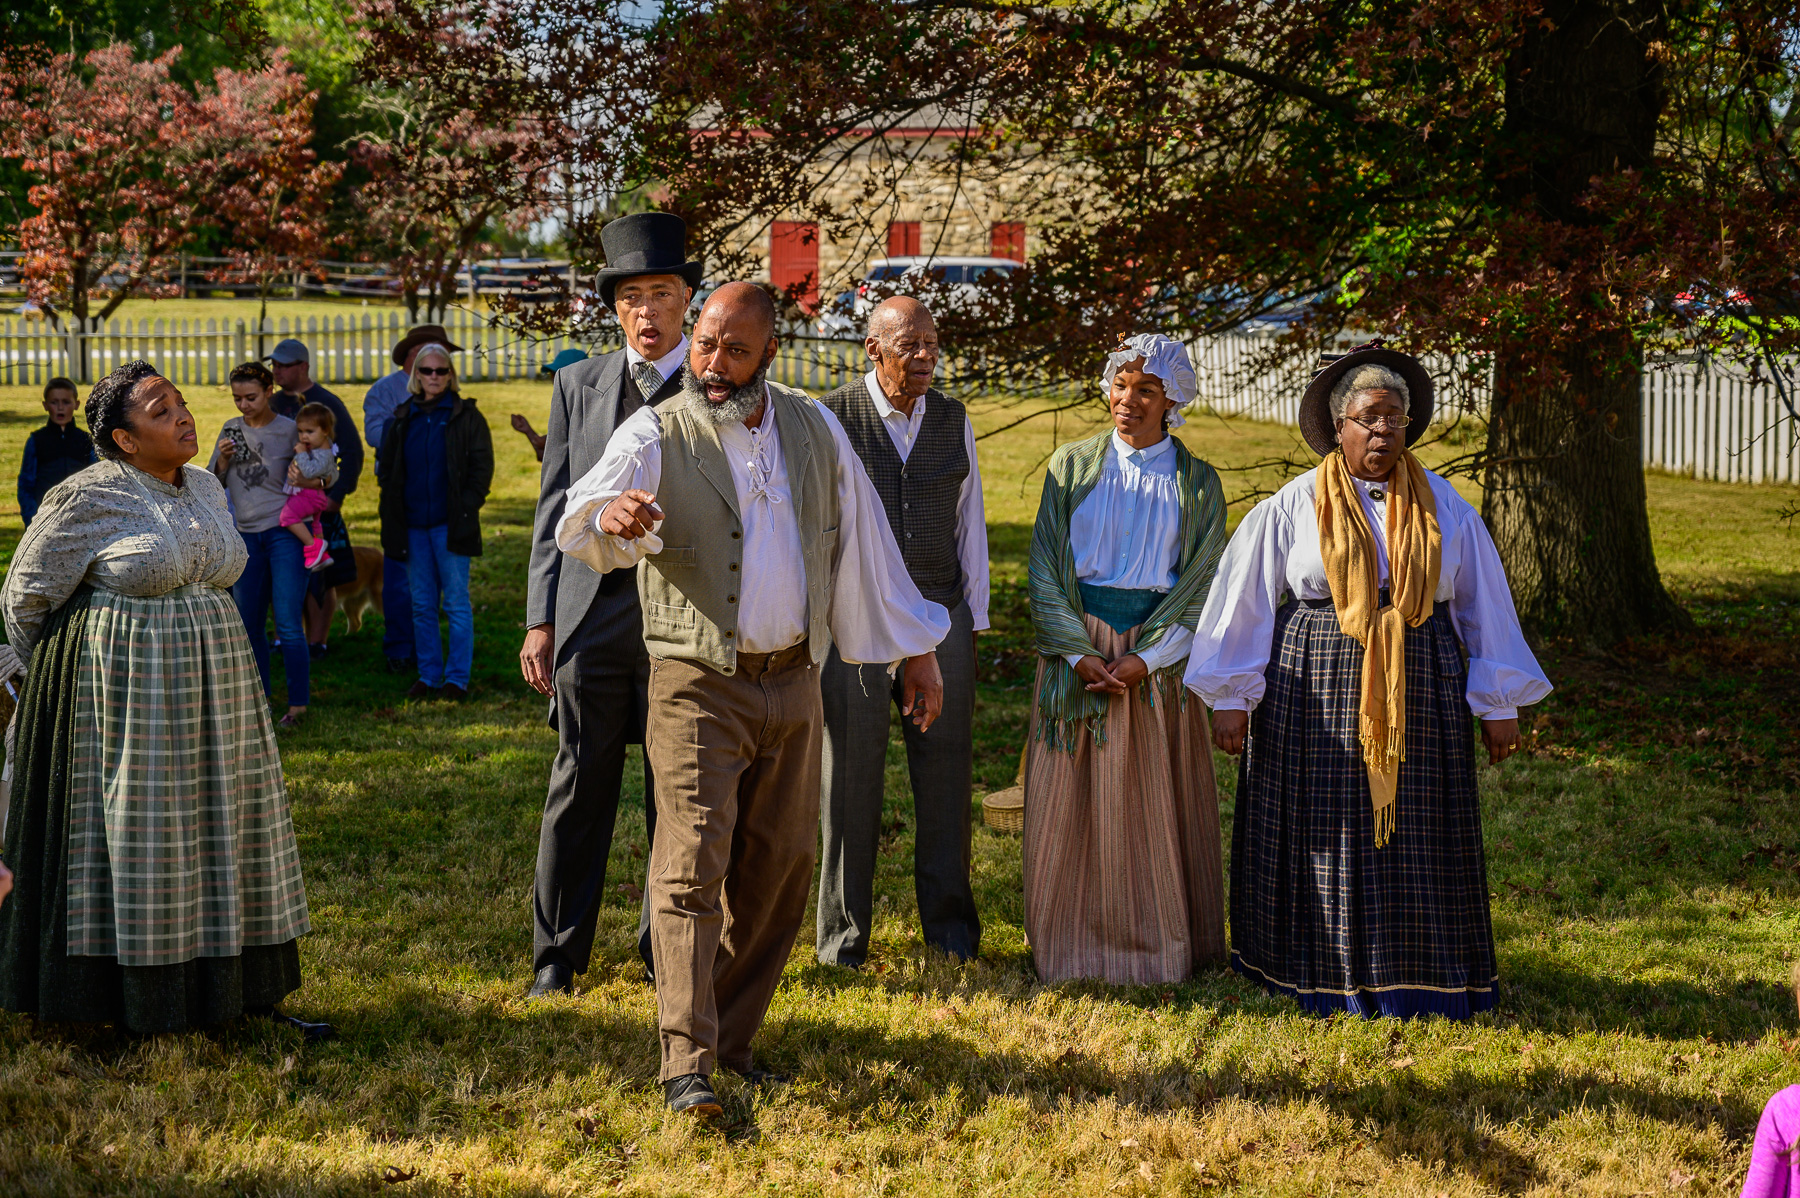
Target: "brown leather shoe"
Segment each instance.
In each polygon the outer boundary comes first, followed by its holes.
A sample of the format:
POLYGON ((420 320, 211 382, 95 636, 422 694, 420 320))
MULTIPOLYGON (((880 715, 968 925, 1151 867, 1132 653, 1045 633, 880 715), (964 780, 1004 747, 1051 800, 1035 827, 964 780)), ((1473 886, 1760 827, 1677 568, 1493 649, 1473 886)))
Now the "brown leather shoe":
POLYGON ((436 697, 437 689, 426 683, 422 679, 414 682, 406 693, 406 697, 410 699, 424 699, 436 697))

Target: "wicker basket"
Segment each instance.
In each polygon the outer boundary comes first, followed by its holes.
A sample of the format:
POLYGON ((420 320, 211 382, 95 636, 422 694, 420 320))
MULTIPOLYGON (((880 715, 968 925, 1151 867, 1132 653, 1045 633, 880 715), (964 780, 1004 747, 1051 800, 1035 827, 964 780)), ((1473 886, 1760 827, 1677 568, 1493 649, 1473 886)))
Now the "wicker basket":
POLYGON ((986 825, 1000 831, 1012 833, 1022 833, 1024 824, 1023 787, 1015 786, 1010 788, 988 794, 982 800, 983 821, 986 825))

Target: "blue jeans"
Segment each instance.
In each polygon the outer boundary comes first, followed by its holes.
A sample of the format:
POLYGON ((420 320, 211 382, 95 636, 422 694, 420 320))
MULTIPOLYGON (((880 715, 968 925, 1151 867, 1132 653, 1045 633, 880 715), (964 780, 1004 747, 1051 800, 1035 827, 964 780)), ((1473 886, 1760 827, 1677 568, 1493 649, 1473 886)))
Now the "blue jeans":
POLYGON ((470 683, 474 645, 473 615, 469 589, 471 558, 447 550, 447 524, 432 528, 408 528, 408 571, 413 610, 413 639, 420 680, 433 687, 451 684, 467 689, 470 683), (441 648, 438 618, 440 598, 448 624, 448 662, 441 648))
POLYGON ((257 662, 265 694, 270 692, 270 649, 266 634, 267 617, 272 602, 276 628, 286 671, 289 706, 306 706, 309 701, 309 677, 310 657, 302 615, 309 577, 303 562, 303 548, 297 538, 279 526, 257 533, 239 532, 249 555, 245 570, 231 590, 257 662))
POLYGON ((383 555, 383 605, 384 627, 382 647, 384 656, 391 661, 406 661, 415 658, 412 604, 408 564, 383 555))

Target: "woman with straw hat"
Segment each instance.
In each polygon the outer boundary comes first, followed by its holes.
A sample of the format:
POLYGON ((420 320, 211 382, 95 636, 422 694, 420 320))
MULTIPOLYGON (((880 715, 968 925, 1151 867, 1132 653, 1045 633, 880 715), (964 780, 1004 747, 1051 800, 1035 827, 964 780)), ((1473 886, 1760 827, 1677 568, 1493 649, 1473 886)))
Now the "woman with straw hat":
POLYGON ((1038 973, 1046 982, 1095 977, 1118 985, 1184 981, 1199 966, 1225 961, 1219 817, 1205 711, 1185 695, 1180 681, 1194 627, 1225 541, 1225 505, 1217 473, 1168 434, 1196 389, 1184 346, 1158 334, 1133 336, 1108 358, 1103 375, 1113 429, 1058 449, 1051 458, 1030 552, 1029 591, 1040 659, 1025 770, 1024 880, 1026 925, 1038 973))
POLYGON ((1231 898, 1232 966, 1315 1013, 1467 1016, 1495 1005, 1497 986, 1469 712, 1478 717, 1490 761, 1497 764, 1519 747, 1517 708, 1541 700, 1552 688, 1524 640, 1497 552, 1477 511, 1409 451, 1432 420, 1433 382, 1417 359, 1371 344, 1339 357, 1316 376, 1301 401, 1301 433, 1324 461, 1248 513, 1230 542, 1196 632, 1185 683, 1214 708, 1214 743, 1242 758, 1234 821, 1231 898))

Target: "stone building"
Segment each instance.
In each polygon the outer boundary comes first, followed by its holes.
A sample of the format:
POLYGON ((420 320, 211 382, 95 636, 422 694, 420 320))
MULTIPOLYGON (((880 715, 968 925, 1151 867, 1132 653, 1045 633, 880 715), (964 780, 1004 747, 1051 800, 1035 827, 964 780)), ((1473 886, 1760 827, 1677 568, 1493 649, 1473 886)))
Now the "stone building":
POLYGON ((937 122, 875 133, 867 129, 849 130, 839 143, 843 150, 817 163, 809 200, 802 207, 745 225, 744 232, 722 247, 734 268, 793 292, 809 312, 857 284, 875 259, 897 255, 990 256, 1026 262, 1032 249, 1033 217, 1050 211, 1047 201, 1063 182, 1052 169, 972 160, 964 145, 980 132, 937 122))

